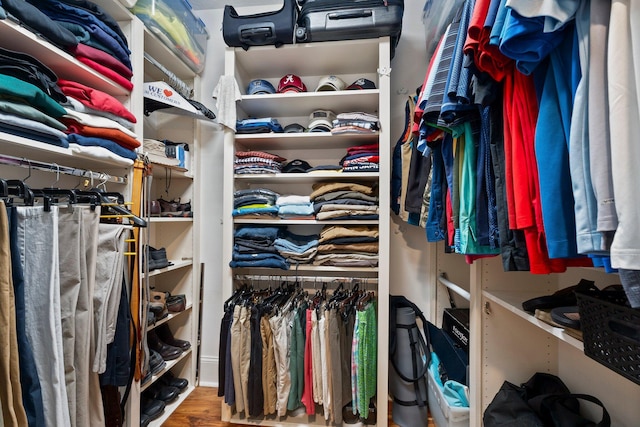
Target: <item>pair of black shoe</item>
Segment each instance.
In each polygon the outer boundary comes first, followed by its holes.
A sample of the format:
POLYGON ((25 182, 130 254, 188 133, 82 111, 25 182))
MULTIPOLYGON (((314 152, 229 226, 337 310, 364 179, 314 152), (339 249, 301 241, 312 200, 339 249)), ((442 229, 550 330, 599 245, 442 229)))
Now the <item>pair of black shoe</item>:
POLYGON ((141 410, 140 425, 143 427, 148 425, 151 421, 156 419, 162 415, 167 404, 171 403, 178 399, 179 395, 186 390, 188 383, 188 379, 175 377, 171 372, 167 372, 153 385, 143 392, 141 402, 141 410))
POLYGON ((181 340, 174 337, 168 325, 165 323, 147 333, 147 340, 149 348, 159 353, 165 361, 176 359, 181 356, 183 352, 187 350, 191 347, 191 343, 185 340, 181 340))

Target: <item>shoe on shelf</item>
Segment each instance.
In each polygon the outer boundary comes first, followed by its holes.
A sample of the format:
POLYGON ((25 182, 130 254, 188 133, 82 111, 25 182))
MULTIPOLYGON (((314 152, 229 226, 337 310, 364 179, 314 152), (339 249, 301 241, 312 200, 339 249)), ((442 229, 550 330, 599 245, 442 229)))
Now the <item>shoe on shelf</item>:
POLYGON ((149 307, 149 310, 147 312, 147 326, 150 326, 155 324, 156 323, 156 319, 155 314, 149 307))
POLYGON ((183 351, 187 350, 191 347, 191 343, 188 341, 177 339, 174 336, 166 322, 155 329, 156 334, 160 340, 169 345, 179 348, 183 351))
POLYGON ((186 310, 186 294, 180 294, 178 295, 171 295, 167 297, 166 301, 166 305, 169 312, 176 313, 186 310))
POLYGON ((150 216, 154 216, 156 217, 161 216, 161 207, 160 203, 156 200, 151 200, 150 203, 149 208, 149 212, 150 216))
POLYGON ((148 252, 149 256, 148 263, 149 272, 153 270, 167 267, 174 264, 168 261, 165 247, 158 249, 148 246, 148 252))
POLYGON ((148 306, 150 311, 155 315, 155 321, 160 320, 168 316, 169 313, 167 307, 167 293, 158 291, 150 291, 148 306))
POLYGON ((141 412, 141 419, 144 414, 151 421, 158 418, 163 413, 166 406, 165 402, 156 399, 152 399, 147 397, 143 393, 141 396, 140 408, 141 412))
POLYGON ((176 201, 175 200, 169 201, 159 198, 158 203, 160 204, 161 212, 161 216, 173 217, 177 217, 182 216, 183 210, 179 208, 181 207, 180 200, 176 201))
POLYGON ((164 342, 159 338, 155 330, 147 331, 147 340, 149 348, 159 353, 165 361, 174 360, 181 356, 183 352, 181 348, 170 345, 164 342))
POLYGON ((156 399, 165 402, 165 404, 169 404, 173 402, 178 398, 180 393, 178 388, 171 386, 160 384, 157 382, 143 392, 148 398, 152 399, 156 399))
POLYGON ((158 381, 161 385, 162 384, 174 387, 178 389, 180 393, 184 392, 188 386, 189 383, 187 379, 174 376, 170 371, 164 374, 158 381))
POLYGON ((152 379, 152 376, 162 371, 166 367, 166 362, 159 353, 149 348, 149 363, 148 370, 142 380, 143 385, 152 379))

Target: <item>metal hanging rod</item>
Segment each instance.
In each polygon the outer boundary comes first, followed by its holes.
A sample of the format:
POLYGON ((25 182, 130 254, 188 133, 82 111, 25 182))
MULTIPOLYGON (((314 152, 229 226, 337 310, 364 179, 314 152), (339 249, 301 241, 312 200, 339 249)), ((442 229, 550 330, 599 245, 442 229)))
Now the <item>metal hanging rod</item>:
POLYGON ((303 276, 285 275, 261 275, 240 274, 235 275, 235 279, 250 282, 268 282, 273 283, 288 282, 292 282, 296 280, 302 283, 331 283, 348 285, 357 283, 364 284, 377 284, 378 280, 377 278, 369 277, 349 277, 319 276, 311 276, 307 275, 303 276))
POLYGON ((443 273, 438 276, 438 281, 443 285, 466 300, 470 302, 471 297, 470 293, 458 285, 451 281, 447 279, 446 275, 447 274, 443 273))
POLYGON ((50 163, 35 161, 29 159, 4 155, 0 155, 0 164, 22 167, 28 168, 31 170, 37 170, 59 174, 60 173, 73 176, 84 177, 93 180, 97 180, 101 183, 111 182, 121 184, 126 184, 128 180, 127 176, 114 176, 101 172, 97 172, 81 169, 62 166, 55 163, 50 163))

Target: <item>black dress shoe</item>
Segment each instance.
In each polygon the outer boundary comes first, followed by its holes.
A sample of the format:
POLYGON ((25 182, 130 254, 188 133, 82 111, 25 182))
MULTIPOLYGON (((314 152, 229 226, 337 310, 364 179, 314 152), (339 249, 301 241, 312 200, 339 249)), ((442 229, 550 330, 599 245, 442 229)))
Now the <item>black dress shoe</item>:
POLYGON ((159 353, 165 361, 177 359, 183 353, 182 349, 167 344, 160 340, 154 329, 147 333, 147 337, 148 343, 149 348, 159 353))
POLYGON ((184 351, 188 350, 191 346, 191 342, 187 341, 174 338, 174 337, 168 325, 166 323, 161 325, 155 329, 160 340, 167 344, 172 346, 177 347, 184 351))
POLYGON ((176 377, 170 372, 166 372, 158 381, 159 383, 177 388, 181 394, 187 388, 189 383, 187 379, 183 378, 176 377))
POLYGON ((146 396, 152 399, 160 400, 168 404, 174 402, 179 396, 179 390, 175 387, 165 385, 157 383, 155 383, 145 391, 146 396))
POLYGON ((157 419, 164 411, 166 405, 163 401, 155 399, 151 399, 142 394, 141 399, 141 415, 145 415, 152 420, 157 419))

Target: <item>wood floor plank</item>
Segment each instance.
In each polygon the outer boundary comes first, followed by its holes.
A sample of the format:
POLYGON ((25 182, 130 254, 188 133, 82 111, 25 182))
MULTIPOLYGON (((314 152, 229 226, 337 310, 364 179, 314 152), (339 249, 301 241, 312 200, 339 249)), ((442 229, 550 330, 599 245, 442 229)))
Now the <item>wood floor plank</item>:
MULTIPOLYGON (((221 421, 221 399, 217 395, 217 389, 209 387, 197 387, 161 427, 221 427, 240 426, 237 424, 231 424, 221 421)), ((390 416, 388 424, 389 427, 399 427, 392 422, 390 416)), ((435 427, 430 418, 428 427, 435 427)))

